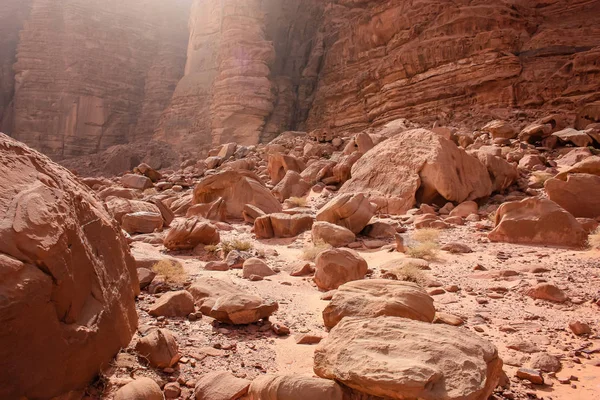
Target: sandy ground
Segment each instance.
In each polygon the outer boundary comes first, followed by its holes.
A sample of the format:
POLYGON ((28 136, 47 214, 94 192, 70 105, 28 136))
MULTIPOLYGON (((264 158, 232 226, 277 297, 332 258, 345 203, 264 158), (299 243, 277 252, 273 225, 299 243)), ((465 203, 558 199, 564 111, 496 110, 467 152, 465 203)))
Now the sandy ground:
MULTIPOLYGON (((459 316, 465 321, 464 327, 492 341, 498 348, 511 384, 506 398, 535 398, 573 400, 600 400, 600 354, 592 351, 600 349, 598 333, 600 307, 593 303, 600 298, 600 253, 591 251, 580 252, 562 249, 490 243, 483 232, 477 231, 473 223, 445 231, 441 234, 440 243, 461 242, 471 247, 474 253, 454 255, 441 251, 430 265, 428 289, 458 285, 458 291, 434 295, 436 310, 459 316), (519 367, 527 367, 531 354, 507 348, 513 343, 526 343, 538 351, 561 357, 563 368, 557 375, 575 377, 568 385, 546 375, 546 385, 538 386, 517 379, 514 374, 519 367), (560 305, 532 299, 523 294, 523 289, 543 281, 553 282, 566 291, 572 301, 560 305), (570 320, 588 321, 596 335, 588 338, 574 336, 567 326, 570 320), (544 267, 548 272, 538 273, 528 272, 533 267, 544 267)), ((278 337, 266 326, 258 324, 241 327, 222 325, 207 317, 191 322, 185 319, 169 319, 159 322, 145 312, 156 296, 143 293, 138 302, 141 332, 157 325, 173 330, 178 336, 183 358, 174 371, 157 371, 140 364, 131 351, 124 351, 108 371, 104 386, 96 385, 103 390, 102 398, 110 398, 115 389, 132 378, 145 375, 160 381, 179 381, 183 388, 182 399, 192 395, 194 383, 201 374, 215 370, 229 370, 237 376, 251 379, 263 373, 312 374, 313 345, 296 345, 295 336, 306 333, 327 335, 320 315, 326 304, 310 277, 290 277, 289 272, 294 262, 301 258, 303 248, 310 238, 309 231, 295 239, 260 241, 253 239, 248 226, 236 224, 233 231, 222 233, 223 241, 234 237, 252 242, 255 250, 264 254, 268 264, 281 270, 276 275, 254 283, 241 278, 241 270, 213 272, 203 270, 204 262, 190 255, 178 256, 192 281, 208 275, 228 279, 248 291, 279 303, 279 309, 270 320, 290 327, 291 336, 278 337)), ((358 249, 372 270, 371 277, 380 277, 379 266, 388 261, 406 257, 395 251, 358 249)), ((136 243, 137 251, 160 254, 160 247, 136 243)))

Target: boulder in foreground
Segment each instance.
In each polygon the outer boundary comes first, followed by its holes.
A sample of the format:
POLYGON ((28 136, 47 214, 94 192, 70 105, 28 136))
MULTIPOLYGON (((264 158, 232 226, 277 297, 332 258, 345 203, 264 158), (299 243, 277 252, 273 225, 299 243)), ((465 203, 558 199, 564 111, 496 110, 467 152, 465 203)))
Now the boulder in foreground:
POLYGON ((361 393, 393 399, 458 400, 487 400, 497 385, 502 374, 502 362, 494 345, 488 341, 462 328, 415 321, 397 317, 380 317, 371 319, 347 317, 342 320, 318 346, 315 351, 314 370, 317 375, 323 378, 335 380, 361 393))
POLYGON ((335 381, 305 376, 291 375, 265 375, 257 378, 251 383, 248 394, 250 400, 304 400, 308 399, 313 400, 343 400, 343 390, 335 381))
POLYGON ((90 189, 82 184, 68 171, 37 152, 0 133, 0 261, 0 348, 0 357, 3 368, 0 378, 0 399, 31 398, 51 398, 72 390, 84 388, 121 348, 127 347, 138 325, 134 297, 140 291, 134 260, 119 227, 90 189))

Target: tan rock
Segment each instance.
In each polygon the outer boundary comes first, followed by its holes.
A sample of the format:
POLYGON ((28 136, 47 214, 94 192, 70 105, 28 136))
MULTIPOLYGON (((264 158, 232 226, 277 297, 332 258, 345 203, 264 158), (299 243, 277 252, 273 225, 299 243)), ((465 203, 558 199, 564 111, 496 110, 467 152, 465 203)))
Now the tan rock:
POLYGON ((310 230, 314 222, 313 218, 309 215, 296 214, 292 215, 280 213, 276 213, 263 216, 255 219, 254 224, 254 230, 257 237, 266 239, 276 237, 281 238, 294 237, 305 231, 310 230))
POLYGON ((302 197, 308 192, 311 186, 309 183, 304 180, 298 172, 290 170, 286 173, 284 177, 272 190, 274 197, 281 202, 291 197, 302 197))
POLYGON ((411 282, 395 281, 383 279, 372 279, 349 282, 341 285, 334 294, 332 300, 323 311, 324 326, 330 329, 336 325, 345 317, 360 317, 373 318, 381 316, 394 316, 432 323, 435 315, 435 309, 433 305, 433 299, 419 286, 411 282))
POLYGON ((243 262, 243 269, 242 276, 247 279, 253 275, 262 277, 266 277, 270 276, 275 275, 275 272, 262 260, 258 258, 251 258, 243 262))
POLYGON ((580 321, 574 320, 569 322, 569 327, 574 334, 578 336, 591 333, 591 329, 589 325, 587 323, 580 321))
POLYGON ((214 201, 210 203, 205 203, 192 205, 186 212, 186 217, 199 217, 213 221, 226 221, 226 216, 227 210, 225 202, 222 198, 219 198, 214 201))
POLYGON ((162 215, 160 214, 149 212, 138 212, 134 213, 126 214, 122 217, 121 227, 128 233, 132 234, 141 233, 139 234, 150 233, 162 229, 164 221, 162 215))
POLYGON ((142 175, 132 174, 126 174, 121 179, 121 184, 126 188, 130 188, 134 189, 143 190, 153 187, 153 183, 149 178, 142 175))
POLYGON ((570 173, 563 179, 552 178, 546 181, 544 187, 549 198, 576 217, 580 217, 595 218, 600 217, 600 176, 596 175, 580 173, 570 173))
POLYGON ((203 314, 209 315, 212 308, 218 298, 223 296, 240 293, 243 293, 240 288, 229 281, 212 277, 202 277, 194 282, 188 289, 203 314))
POLYGON ((335 289, 347 282, 363 279, 367 272, 368 267, 366 261, 355 251, 343 248, 341 249, 334 249, 326 250, 318 254, 315 261, 316 267, 314 281, 320 289, 325 291, 335 289))
POLYGON ((510 202, 502 204, 496 213, 495 222, 496 226, 494 230, 488 234, 489 239, 495 242, 503 242, 525 244, 533 244, 572 247, 580 247, 584 245, 586 238, 585 232, 577 221, 572 215, 550 200, 535 198, 528 198, 521 201, 510 202))
POLYGON ((448 400, 486 400, 496 387, 502 374, 502 362, 498 357, 497 349, 489 342, 466 330, 450 326, 426 323, 397 317, 357 318, 348 317, 343 319, 315 349, 314 370, 317 375, 323 378, 336 380, 359 392, 375 396, 401 400, 409 398, 448 400))
POLYGON ((135 297, 140 291, 134 260, 119 227, 92 191, 67 170, 15 140, 0 133, 0 287, 1 358, 0 399, 51 398, 70 391, 86 387, 99 372, 122 348, 126 348, 137 328, 135 297))
POLYGON ((153 316, 184 317, 195 311, 194 303, 194 299, 188 291, 184 290, 169 292, 162 295, 149 309, 149 314, 153 316))
POLYGON ((585 131, 580 131, 571 128, 567 128, 562 130, 552 133, 552 136, 557 138, 560 142, 567 143, 571 143, 578 147, 585 147, 592 144, 593 140, 585 131))
POLYGON ((221 198, 225 201, 228 217, 241 219, 243 210, 246 204, 252 205, 267 213, 273 213, 280 212, 282 208, 280 203, 263 184, 258 176, 249 171, 236 171, 228 170, 207 177, 200 181, 196 186, 194 190, 193 200, 194 204, 209 203, 221 198))
POLYGON ((340 386, 333 381, 329 380, 305 376, 295 375, 264 375, 255 379, 251 384, 248 392, 249 400, 304 400, 308 399, 315 400, 343 400, 343 392, 340 386))
POLYGON ((221 296, 217 298, 209 314, 213 318, 221 322, 237 325, 244 325, 253 323, 268 317, 278 309, 278 304, 275 302, 266 302, 261 298, 257 296, 240 293, 221 296))
POLYGON ((315 243, 323 242, 335 247, 343 247, 355 241, 356 237, 353 232, 343 226, 339 226, 325 221, 320 221, 313 224, 311 233, 312 235, 312 242, 315 243))
POLYGON ((164 246, 170 250, 181 250, 192 249, 200 244, 209 245, 219 244, 220 240, 220 236, 215 226, 208 221, 197 217, 190 218, 179 218, 174 220, 164 241, 164 246))
POLYGON ((287 155, 279 153, 275 153, 273 154, 269 154, 267 169, 273 185, 276 185, 284 178, 288 171, 293 171, 300 173, 306 168, 305 164, 297 158, 291 155, 287 155))
POLYGON ((369 201, 365 195, 361 193, 355 194, 345 194, 336 197, 319 210, 316 216, 316 220, 328 222, 345 227, 357 235, 369 222, 375 214, 376 207, 369 201))
POLYGON ((478 204, 472 201, 468 201, 460 204, 453 209, 450 213, 450 217, 458 216, 461 217, 465 218, 472 214, 476 214, 478 210, 478 204))
POLYGON ((461 202, 488 196, 492 190, 492 186, 487 169, 481 162, 456 146, 453 142, 425 129, 418 129, 401 132, 381 143, 361 157, 352 169, 352 178, 340 189, 340 193, 353 193, 362 192, 369 193, 371 197, 381 199, 377 201, 387 213, 402 214, 419 202, 428 203, 444 198, 449 201, 461 202))
POLYGON ((492 190, 495 192, 504 190, 511 186, 518 179, 519 175, 518 170, 516 166, 508 162, 503 158, 480 151, 473 153, 487 169, 492 182, 492 190))
POLYGON ((159 208, 155 205, 148 202, 137 200, 130 200, 122 198, 110 198, 106 203, 106 207, 109 213, 121 224, 123 216, 127 214, 131 214, 141 212, 147 212, 156 214, 160 214, 159 208))
POLYGON ((142 338, 136 343, 135 348, 136 352, 148 360, 151 365, 158 368, 163 368, 170 367, 177 363, 181 357, 178 344, 173 333, 166 329, 155 329, 146 336, 142 338))
POLYGON ((249 386, 251 382, 247 380, 236 377, 229 372, 225 371, 216 371, 205 374, 201 377, 195 386, 194 395, 196 400, 237 400, 247 394, 249 386))
POLYGON ((504 139, 512 139, 516 137, 518 133, 511 124, 505 121, 498 120, 494 120, 484 126, 482 130, 490 133, 493 139, 501 138, 504 139))
POLYGON ((163 392, 158 384, 152 379, 145 377, 141 377, 127 384, 121 388, 115 393, 114 400, 164 400, 163 392))

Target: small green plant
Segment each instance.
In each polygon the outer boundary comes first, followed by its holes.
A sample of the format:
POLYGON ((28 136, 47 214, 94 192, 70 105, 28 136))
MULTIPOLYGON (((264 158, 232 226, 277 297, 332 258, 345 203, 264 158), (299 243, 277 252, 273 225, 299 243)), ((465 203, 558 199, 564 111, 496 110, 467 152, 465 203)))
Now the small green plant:
POLYGON ((290 197, 287 201, 296 207, 306 207, 307 205, 307 200, 306 198, 298 197, 290 197))
POLYGON ((152 269, 157 275, 161 275, 165 277, 165 281, 169 283, 179 284, 185 282, 187 275, 181 263, 167 259, 163 259, 153 265, 152 269))
POLYGON ((331 249, 331 246, 323 241, 319 241, 310 245, 306 245, 303 249, 301 259, 307 261, 314 261, 319 253, 326 250, 331 249))
POLYGON ((414 231, 411 236, 412 239, 418 242, 437 242, 439 238, 440 234, 440 230, 433 228, 425 228, 419 229, 414 231))
POLYGON ((227 256, 230 252, 234 250, 241 251, 250 251, 253 247, 252 243, 250 242, 238 239, 234 239, 230 241, 225 241, 221 242, 221 249, 223 250, 224 256, 227 256))
POLYGON ((600 250, 600 227, 599 227, 591 233, 588 238, 588 243, 591 248, 595 250, 600 250))

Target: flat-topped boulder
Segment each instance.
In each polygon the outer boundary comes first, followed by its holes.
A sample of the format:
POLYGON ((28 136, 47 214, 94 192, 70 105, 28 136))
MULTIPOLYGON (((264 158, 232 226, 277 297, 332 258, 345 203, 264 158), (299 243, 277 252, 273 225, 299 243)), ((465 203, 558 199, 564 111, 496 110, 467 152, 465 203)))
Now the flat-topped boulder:
POLYGON ((380 279, 370 279, 345 283, 338 288, 331 301, 323 311, 323 318, 326 328, 332 328, 336 325, 345 317, 364 317, 393 316, 428 322, 432 322, 435 316, 435 309, 433 305, 433 300, 426 291, 416 284, 409 282, 380 279))
POLYGON ((397 317, 359 318, 347 317, 342 320, 316 348, 314 360, 314 372, 320 377, 337 381, 363 394, 399 400, 413 399, 436 400, 487 400, 499 382, 502 375, 502 363, 494 344, 465 329, 445 325, 433 324, 397 317))

